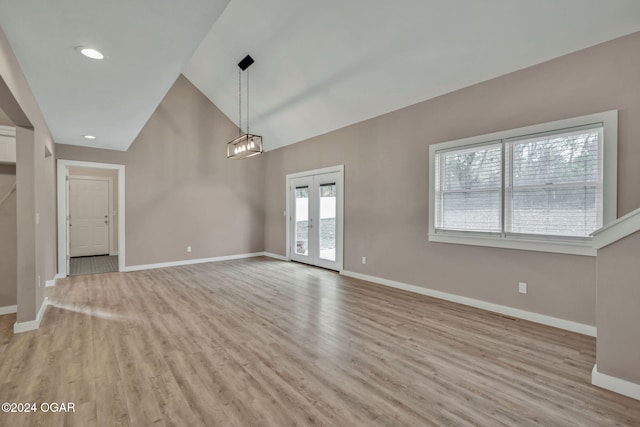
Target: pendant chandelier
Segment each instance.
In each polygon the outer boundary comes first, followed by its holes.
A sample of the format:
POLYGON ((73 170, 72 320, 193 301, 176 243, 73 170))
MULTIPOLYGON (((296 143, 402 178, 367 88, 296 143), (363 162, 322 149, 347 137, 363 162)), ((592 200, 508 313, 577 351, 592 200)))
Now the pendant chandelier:
POLYGON ((255 62, 249 54, 238 63, 239 71, 238 70, 239 93, 239 119, 238 123, 239 137, 227 143, 227 158, 232 159, 241 159, 250 157, 259 154, 263 153, 262 136, 251 134, 249 126, 249 73, 248 68, 255 62), (247 88, 246 93, 246 133, 242 134, 242 74, 244 71, 246 75, 246 84, 247 88))

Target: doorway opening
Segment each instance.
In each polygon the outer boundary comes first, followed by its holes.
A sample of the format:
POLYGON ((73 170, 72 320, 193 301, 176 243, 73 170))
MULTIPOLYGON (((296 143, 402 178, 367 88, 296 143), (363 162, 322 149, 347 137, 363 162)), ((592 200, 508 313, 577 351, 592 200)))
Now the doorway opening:
POLYGON ((92 274, 123 271, 124 267, 124 165, 58 160, 58 236, 59 272, 60 276, 92 274))
POLYGON ((343 210, 344 165, 287 175, 287 210, 285 214, 288 220, 287 229, 287 259, 333 270, 341 271, 343 267, 343 233, 344 229, 343 210))

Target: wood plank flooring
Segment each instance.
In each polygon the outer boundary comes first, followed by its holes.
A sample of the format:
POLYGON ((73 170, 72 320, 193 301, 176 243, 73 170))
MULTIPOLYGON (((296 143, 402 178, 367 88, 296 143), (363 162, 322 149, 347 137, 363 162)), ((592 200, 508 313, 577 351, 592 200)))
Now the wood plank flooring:
POLYGON ((640 426, 640 402, 591 386, 590 375, 595 359, 595 339, 365 282, 319 269, 262 258, 125 273, 114 273, 66 278, 49 291, 50 302, 39 330, 13 336, 10 330, 16 316, 0 316, 0 402, 75 402, 76 413, 0 414, 0 426, 287 426, 291 425, 364 426, 640 426))

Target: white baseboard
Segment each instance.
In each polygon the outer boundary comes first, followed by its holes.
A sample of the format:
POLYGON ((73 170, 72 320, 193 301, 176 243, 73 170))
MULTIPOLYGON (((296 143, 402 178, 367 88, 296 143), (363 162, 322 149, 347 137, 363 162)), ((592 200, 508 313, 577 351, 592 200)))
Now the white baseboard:
POLYGON ((55 280, 63 279, 67 277, 66 275, 58 274, 55 275, 55 280))
POLYGON ((349 271, 343 270, 340 274, 350 277, 371 282, 428 296, 498 313, 513 317, 586 335, 595 337, 597 333, 596 327, 571 321, 531 312, 526 311, 510 307, 448 293, 418 286, 376 277, 349 271))
POLYGON ((592 384, 599 387, 630 397, 634 399, 640 400, 640 384, 633 383, 622 379, 598 372, 596 363, 593 368, 592 373, 592 384))
POLYGON ((153 269, 180 266, 204 263, 250 258, 263 256, 264 252, 258 252, 256 253, 251 253, 217 257, 197 259, 169 262, 150 264, 143 265, 125 266, 123 272, 129 272, 153 269))
POLYGON ((288 261, 287 257, 278 254, 267 252, 263 252, 263 255, 267 257, 283 261, 288 261))
POLYGON ((17 313, 17 305, 11 305, 13 306, 8 306, 0 307, 0 315, 3 315, 17 313))
POLYGON ((58 276, 53 276, 55 277, 51 280, 47 280, 45 283, 45 287, 54 287, 56 285, 57 277, 58 276))
POLYGON ((35 320, 23 322, 16 322, 14 325, 14 334, 25 332, 38 329, 39 327, 48 304, 48 298, 45 298, 38 312, 35 320))

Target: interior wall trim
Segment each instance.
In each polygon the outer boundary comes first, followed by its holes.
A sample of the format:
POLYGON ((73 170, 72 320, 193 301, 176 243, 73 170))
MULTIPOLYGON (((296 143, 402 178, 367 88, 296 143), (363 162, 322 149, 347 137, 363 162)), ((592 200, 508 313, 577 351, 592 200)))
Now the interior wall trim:
POLYGON ((288 261, 287 257, 285 256, 269 252, 263 252, 263 255, 267 257, 283 261, 288 261))
POLYGON ((10 305, 12 306, 8 306, 0 307, 0 315, 3 315, 17 313, 17 305, 10 305))
POLYGON ((597 328, 593 326, 523 310, 457 295, 418 286, 372 276, 350 271, 343 270, 340 274, 350 277, 382 285, 428 296, 473 307, 505 315, 512 317, 537 323, 589 336, 596 337, 597 333, 597 328))
POLYGON ((593 245, 596 249, 600 249, 618 241, 640 230, 640 209, 636 209, 593 233, 593 245))
POLYGON ((57 282, 58 277, 56 274, 53 279, 49 280, 48 279, 45 283, 45 287, 52 287, 56 286, 56 282, 57 282))
POLYGON ((265 252, 256 252, 254 253, 238 254, 234 255, 206 258, 185 260, 169 262, 157 263, 140 265, 126 266, 123 271, 128 272, 147 270, 151 269, 172 267, 212 262, 215 262, 257 257, 263 256, 265 252))
POLYGON ((14 325, 14 334, 25 332, 38 329, 40 325, 45 312, 46 308, 48 304, 48 297, 45 297, 39 310, 35 320, 23 322, 16 322, 14 325))
POLYGON ((596 363, 593 368, 592 373, 592 384, 599 387, 621 394, 634 399, 640 400, 640 384, 633 383, 622 379, 598 372, 596 363))

